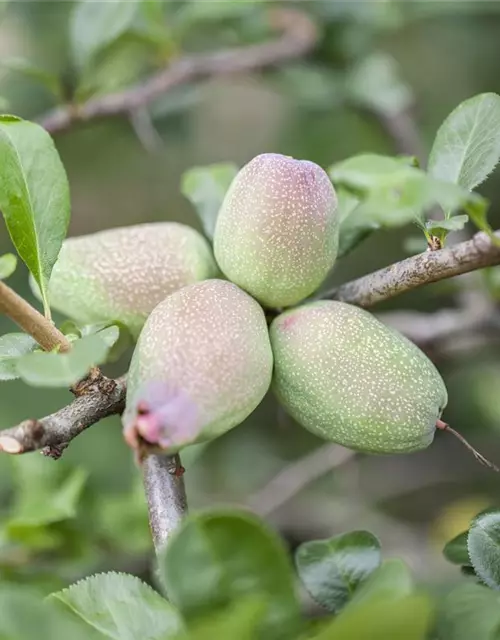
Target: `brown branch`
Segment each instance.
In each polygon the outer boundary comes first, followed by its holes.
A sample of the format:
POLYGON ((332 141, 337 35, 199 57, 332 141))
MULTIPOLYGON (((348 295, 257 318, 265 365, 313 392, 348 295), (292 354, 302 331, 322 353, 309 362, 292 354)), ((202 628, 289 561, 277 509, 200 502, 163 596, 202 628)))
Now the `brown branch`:
POLYGON ((59 346, 59 351, 64 352, 71 350, 71 345, 64 335, 60 332, 50 320, 46 318, 8 286, 4 282, 0 281, 0 312, 4 314, 12 320, 34 339, 44 350, 50 351, 59 346))
MULTIPOLYGON (((364 307, 368 307, 421 286, 486 267, 500 264, 500 247, 485 233, 479 232, 470 240, 436 251, 430 251, 414 256, 342 285, 336 289, 320 294, 317 298, 338 300, 364 307)), ((494 234, 500 241, 500 231, 494 234)))
POLYGON ((116 93, 93 99, 80 106, 71 105, 57 108, 41 118, 38 122, 52 134, 66 130, 77 122, 84 122, 105 117, 129 114, 147 105, 174 87, 208 77, 246 72, 276 65, 282 62, 302 56, 312 50, 318 41, 318 31, 314 23, 302 12, 290 9, 276 9, 270 12, 271 26, 283 34, 275 40, 254 45, 229 49, 200 55, 183 56, 173 60, 167 68, 140 84, 116 93))
POLYGON ((14 427, 0 431, 0 451, 12 454, 19 454, 41 449, 48 456, 58 458, 71 440, 101 419, 114 414, 120 414, 123 410, 125 401, 126 383, 125 376, 114 381, 103 376, 99 376, 85 388, 84 394, 76 398, 73 402, 54 413, 38 420, 27 420, 14 427))

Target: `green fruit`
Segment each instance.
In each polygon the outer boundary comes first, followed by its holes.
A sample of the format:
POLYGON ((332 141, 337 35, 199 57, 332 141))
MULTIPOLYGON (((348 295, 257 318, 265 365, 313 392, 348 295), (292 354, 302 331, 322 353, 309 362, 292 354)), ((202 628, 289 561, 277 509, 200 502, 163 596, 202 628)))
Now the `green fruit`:
POLYGON ((426 448, 433 440, 437 422, 447 403, 447 391, 441 376, 428 358, 412 343, 399 333, 383 324, 365 310, 340 302, 323 301, 309 304, 282 314, 272 322, 270 333, 275 362, 273 386, 284 406, 298 422, 318 436, 356 450, 377 453, 410 452, 426 448))
POLYGON ((88 324, 119 320, 130 329, 131 333, 136 337, 152 309, 169 294, 188 284, 217 276, 218 271, 207 241, 195 230, 185 225, 171 222, 146 224, 110 229, 94 234, 70 238, 64 242, 49 283, 49 296, 51 307, 81 324, 88 324))
POLYGON ((336 211, 337 197, 327 174, 313 162, 296 160, 279 154, 262 154, 255 158, 239 171, 226 194, 217 221, 214 238, 214 253, 220 268, 226 276, 268 307, 284 307, 296 304, 312 293, 319 287, 334 264, 338 247, 339 219, 336 211))
POLYGON ((235 285, 226 281, 214 279, 189 286, 171 295, 156 307, 147 320, 136 346, 129 371, 126 408, 123 419, 126 439, 135 448, 139 437, 171 453, 189 444, 213 438, 240 424, 260 403, 270 386, 273 360, 264 312, 257 302, 235 285))

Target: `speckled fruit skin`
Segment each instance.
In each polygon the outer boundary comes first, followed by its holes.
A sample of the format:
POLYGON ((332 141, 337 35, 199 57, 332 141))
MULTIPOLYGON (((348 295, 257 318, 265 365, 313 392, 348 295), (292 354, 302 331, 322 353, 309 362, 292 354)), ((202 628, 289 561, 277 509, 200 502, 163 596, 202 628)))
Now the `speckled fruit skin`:
POLYGON ((51 307, 82 324, 119 320, 129 328, 132 334, 136 337, 152 309, 169 294, 186 285, 217 276, 219 272, 207 241, 194 229, 178 223, 167 222, 144 224, 111 229, 93 234, 65 239, 48 287, 51 307))
MULTIPOLYGON (((214 279, 191 285, 171 295, 156 307, 148 319, 141 333, 133 355, 128 378, 126 409, 123 418, 124 429, 129 429, 136 419, 138 403, 142 400, 141 390, 148 384, 161 382, 176 388, 195 405, 198 416, 195 434, 176 434, 177 444, 165 450, 172 452, 192 443, 214 438, 241 423, 259 404, 270 387, 273 361, 267 326, 263 310, 256 301, 234 284, 221 280, 214 279)), ((179 432, 179 425, 173 425, 179 432)))
POLYGON ((214 251, 217 262, 227 278, 240 286, 267 307, 286 307, 300 302, 319 287, 335 262, 338 246, 339 220, 336 212, 337 198, 328 176, 322 168, 310 161, 301 161, 282 155, 269 153, 257 156, 240 170, 229 188, 218 216, 214 238, 214 251))
POLYGON ((275 362, 273 386, 283 405, 298 422, 318 436, 355 450, 376 453, 403 453, 424 449, 433 441, 436 423, 447 403, 447 391, 441 376, 430 360, 412 343, 399 333, 383 324, 365 310, 341 302, 323 301, 302 306, 278 316, 271 325, 270 334, 275 362))

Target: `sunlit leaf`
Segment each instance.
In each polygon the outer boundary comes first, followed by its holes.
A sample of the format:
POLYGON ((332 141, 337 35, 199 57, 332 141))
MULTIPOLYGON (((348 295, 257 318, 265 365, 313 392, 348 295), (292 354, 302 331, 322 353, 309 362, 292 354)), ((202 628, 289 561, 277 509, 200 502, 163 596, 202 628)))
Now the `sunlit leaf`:
POLYGON ((38 345, 32 337, 23 333, 12 333, 0 336, 0 380, 12 380, 19 377, 16 366, 19 359, 23 356, 32 352, 38 345))
POLYGON ((67 387, 74 384, 86 376, 92 367, 97 366, 106 362, 109 349, 109 339, 111 332, 107 337, 102 332, 81 338, 74 342, 71 351, 64 353, 32 353, 22 357, 17 363, 17 370, 21 378, 27 383, 33 386, 48 387, 67 387))
POLYGON ((493 170, 500 159, 500 97, 492 92, 478 95, 463 102, 449 115, 439 129, 435 139, 429 159, 428 172, 435 178, 457 184, 468 190, 472 190, 486 179, 493 170))
POLYGON ((227 191, 231 183, 238 172, 238 167, 232 163, 220 163, 202 167, 195 167, 184 173, 181 188, 182 192, 193 204, 201 221, 207 237, 213 238, 218 213, 227 191))
POLYGON ((409 156, 392 157, 374 154, 359 154, 332 165, 327 171, 335 185, 339 184, 353 190, 368 190, 380 187, 382 182, 388 181, 392 184, 401 183, 407 176, 412 175, 417 164, 416 158, 409 156))
MULTIPOLYGON (((337 187, 344 187, 353 192, 362 200, 348 220, 352 225, 356 215, 365 222, 370 222, 385 227, 399 227, 414 221, 422 221, 426 212, 437 205, 450 214, 459 210, 464 210, 477 226, 491 235, 492 231, 487 221, 488 202, 477 193, 473 193, 456 184, 435 179, 415 166, 412 157, 394 158, 369 154, 362 154, 333 165, 328 172, 337 187)), ((456 222, 445 222, 445 226, 458 227, 466 219, 459 217, 456 222)))
POLYGON ((105 637, 115 640, 166 640, 175 636, 183 627, 180 616, 172 606, 159 594, 135 576, 114 572, 92 576, 77 583, 64 590, 50 596, 50 600, 56 600, 66 607, 90 629, 95 629, 105 637))
POLYGON ((454 231, 462 230, 469 219, 468 215, 458 215, 451 218, 440 220, 431 220, 427 221, 426 225, 426 229, 431 233, 437 230, 454 231))
POLYGON ((70 212, 69 187, 65 171, 51 137, 43 128, 36 124, 11 116, 0 116, 0 209, 3 213, 10 236, 20 256, 30 270, 40 289, 46 313, 49 313, 47 294, 47 287, 53 266, 57 258, 68 227, 70 212))
POLYGON ((17 266, 17 258, 14 254, 8 253, 0 256, 0 280, 6 279, 10 277, 14 272, 17 266))

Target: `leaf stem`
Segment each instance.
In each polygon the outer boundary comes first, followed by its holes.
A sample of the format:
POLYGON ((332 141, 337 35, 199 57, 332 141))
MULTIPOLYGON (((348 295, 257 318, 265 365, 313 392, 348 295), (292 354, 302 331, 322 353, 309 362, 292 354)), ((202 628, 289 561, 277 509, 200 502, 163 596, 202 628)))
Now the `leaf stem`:
POLYGON ((55 326, 52 321, 45 317, 7 285, 0 280, 0 312, 7 316, 27 333, 32 336, 37 343, 46 351, 51 351, 57 348, 61 352, 67 352, 71 349, 71 345, 64 335, 55 326))

